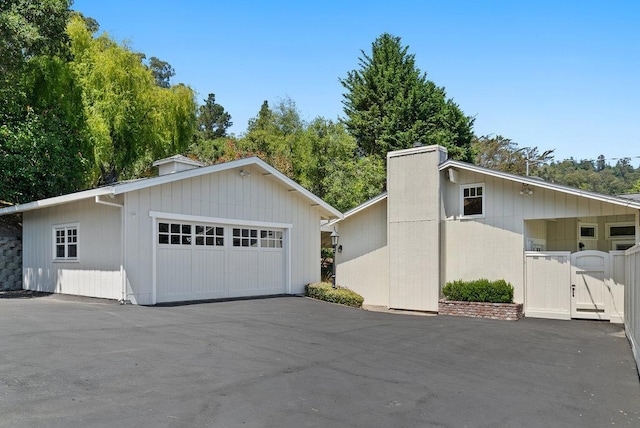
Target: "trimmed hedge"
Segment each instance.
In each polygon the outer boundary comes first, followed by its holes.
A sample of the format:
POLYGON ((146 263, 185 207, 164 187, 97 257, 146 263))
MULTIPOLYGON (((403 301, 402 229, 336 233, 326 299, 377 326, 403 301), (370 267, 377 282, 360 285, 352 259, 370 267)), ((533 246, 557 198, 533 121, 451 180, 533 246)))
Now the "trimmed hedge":
POLYGON ((361 307, 364 300, 364 298, 358 294, 346 288, 338 287, 334 289, 330 283, 322 282, 309 284, 305 288, 305 292, 306 296, 325 301, 355 307, 361 307))
POLYGON ((448 300, 457 301, 483 302, 496 303, 513 303, 513 297, 514 289, 512 285, 504 280, 490 281, 487 279, 480 279, 472 281, 458 281, 448 282, 443 288, 443 294, 448 300))

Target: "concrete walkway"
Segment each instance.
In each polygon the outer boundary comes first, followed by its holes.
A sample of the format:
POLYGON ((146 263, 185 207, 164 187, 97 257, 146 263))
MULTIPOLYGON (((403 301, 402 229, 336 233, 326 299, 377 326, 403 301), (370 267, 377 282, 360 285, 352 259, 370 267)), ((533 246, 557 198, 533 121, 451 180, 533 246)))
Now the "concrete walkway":
POLYGON ((169 307, 124 306, 99 300, 54 296, 25 298, 0 298, 0 426, 21 427, 410 427, 570 427, 640 426, 640 384, 628 342, 620 326, 599 322, 522 319, 518 323, 439 316, 426 317, 363 311, 296 297, 225 302, 169 307))

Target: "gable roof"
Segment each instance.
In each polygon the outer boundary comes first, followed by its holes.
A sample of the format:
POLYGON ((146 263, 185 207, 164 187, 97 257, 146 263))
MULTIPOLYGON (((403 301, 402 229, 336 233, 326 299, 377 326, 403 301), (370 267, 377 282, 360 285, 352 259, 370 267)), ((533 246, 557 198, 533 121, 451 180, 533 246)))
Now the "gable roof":
POLYGON ((524 184, 535 187, 547 189, 609 203, 637 209, 640 209, 640 200, 635 200, 623 197, 606 195, 594 192, 587 191, 572 187, 549 182, 533 177, 526 177, 503 172, 483 167, 460 161, 450 159, 440 164, 439 168, 440 172, 449 168, 461 169, 524 184))
POLYGON ((256 156, 232 161, 151 178, 118 183, 108 186, 78 192, 4 208, 0 208, 0 215, 24 212, 63 204, 104 195, 111 195, 115 196, 133 191, 209 174, 252 165, 262 169, 266 175, 271 175, 279 181, 290 190, 298 192, 308 200, 312 206, 318 206, 322 213, 322 217, 330 219, 343 217, 342 213, 256 156))
POLYGON ((359 212, 364 210, 369 207, 375 205, 380 202, 387 199, 387 191, 385 191, 378 195, 355 207, 344 213, 343 217, 332 220, 325 225, 323 230, 331 231, 330 227, 336 223, 353 215, 359 212))

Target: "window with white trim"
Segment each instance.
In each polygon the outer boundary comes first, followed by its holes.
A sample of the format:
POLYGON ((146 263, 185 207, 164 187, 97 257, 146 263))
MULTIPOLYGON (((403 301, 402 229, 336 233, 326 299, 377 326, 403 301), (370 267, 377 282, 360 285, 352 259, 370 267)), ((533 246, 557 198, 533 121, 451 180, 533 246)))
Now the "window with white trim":
POLYGON ((635 222, 620 222, 616 223, 605 223, 606 239, 615 240, 626 239, 630 239, 635 238, 636 233, 635 226, 635 222))
POLYGON ((461 213, 461 217, 485 217, 485 212, 484 183, 478 183, 474 184, 460 185, 461 192, 460 197, 461 213))
POLYGON ((78 261, 78 249, 79 227, 76 223, 72 225, 68 225, 54 226, 53 230, 54 240, 54 260, 67 260, 78 261))
POLYGON ((578 235, 580 240, 598 240, 598 223, 579 223, 578 231, 578 235))
POLYGON ((195 246, 224 246, 224 228, 219 226, 205 225, 195 225, 195 246))
POLYGON ((258 229, 238 228, 233 228, 232 235, 233 233, 233 247, 258 247, 258 229))
POLYGON ((283 232, 276 230, 260 230, 260 246, 263 248, 282 248, 283 244, 283 232))

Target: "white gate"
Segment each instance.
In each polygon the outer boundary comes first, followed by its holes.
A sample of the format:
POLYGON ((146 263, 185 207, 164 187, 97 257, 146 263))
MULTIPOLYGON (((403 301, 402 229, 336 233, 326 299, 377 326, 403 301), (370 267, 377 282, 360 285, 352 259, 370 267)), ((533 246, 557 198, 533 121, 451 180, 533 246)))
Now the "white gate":
POLYGON ((609 254, 601 251, 589 250, 571 254, 571 317, 574 318, 609 320, 609 312, 607 306, 607 302, 609 299, 609 294, 607 286, 607 281, 610 277, 609 268, 609 254))
POLYGON ((540 318, 567 319, 576 318, 606 320, 615 323, 622 323, 624 315, 625 288, 625 257, 623 251, 612 251, 608 253, 599 251, 583 251, 574 253, 555 251, 545 252, 525 252, 525 316, 540 318))

